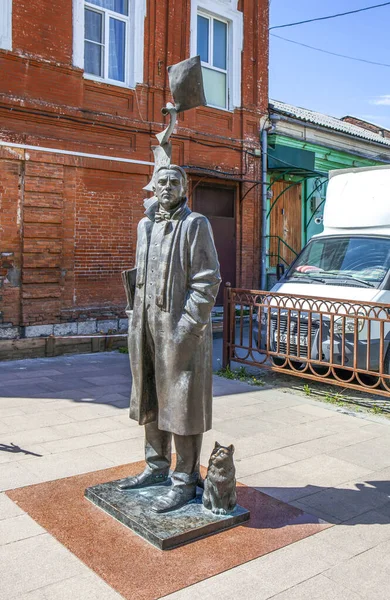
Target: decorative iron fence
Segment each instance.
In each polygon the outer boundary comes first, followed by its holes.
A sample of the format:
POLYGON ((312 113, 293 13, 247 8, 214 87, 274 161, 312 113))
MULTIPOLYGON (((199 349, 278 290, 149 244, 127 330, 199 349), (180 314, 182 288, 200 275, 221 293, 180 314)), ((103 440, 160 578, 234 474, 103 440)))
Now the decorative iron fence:
POLYGON ((231 288, 228 284, 225 289, 223 363, 225 367, 233 362, 285 372, 301 377, 390 397, 390 305, 341 299, 330 299, 271 292, 231 288))

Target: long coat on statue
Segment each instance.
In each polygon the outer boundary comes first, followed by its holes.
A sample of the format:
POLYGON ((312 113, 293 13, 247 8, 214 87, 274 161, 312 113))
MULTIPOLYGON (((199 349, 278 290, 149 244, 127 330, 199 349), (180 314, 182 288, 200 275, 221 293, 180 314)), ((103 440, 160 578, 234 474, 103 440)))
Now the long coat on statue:
POLYGON ((158 205, 157 198, 145 201, 146 217, 139 222, 136 259, 137 275, 133 314, 129 328, 129 348, 133 382, 130 406, 130 417, 143 425, 157 420, 159 429, 181 435, 199 434, 211 429, 212 403, 212 338, 211 315, 221 280, 218 260, 210 224, 205 216, 190 211, 185 201, 165 225, 163 240, 159 248, 161 275, 156 288, 155 327, 155 366, 145 349, 146 339, 145 327, 146 311, 146 275, 151 234, 158 205))

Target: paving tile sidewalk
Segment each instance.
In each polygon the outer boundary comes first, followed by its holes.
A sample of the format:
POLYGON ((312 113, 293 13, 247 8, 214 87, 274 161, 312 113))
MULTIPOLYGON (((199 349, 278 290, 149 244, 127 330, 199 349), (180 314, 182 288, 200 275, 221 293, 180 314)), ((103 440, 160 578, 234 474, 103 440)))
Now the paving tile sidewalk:
MULTIPOLYGON (((390 597, 388 558, 390 547, 390 425, 386 420, 375 417, 344 414, 343 409, 337 409, 275 387, 254 388, 246 384, 214 377, 214 429, 205 435, 201 462, 205 465, 215 441, 235 444, 237 475, 240 481, 335 524, 332 528, 166 597, 172 600, 205 598, 236 599, 239 595, 250 599, 301 600, 355 599, 385 600, 390 597)), ((143 429, 127 418, 130 381, 128 357, 117 352, 0 363, 0 600, 81 600, 89 598, 109 600, 121 597, 4 495, 6 490, 137 461, 143 458, 143 429)))

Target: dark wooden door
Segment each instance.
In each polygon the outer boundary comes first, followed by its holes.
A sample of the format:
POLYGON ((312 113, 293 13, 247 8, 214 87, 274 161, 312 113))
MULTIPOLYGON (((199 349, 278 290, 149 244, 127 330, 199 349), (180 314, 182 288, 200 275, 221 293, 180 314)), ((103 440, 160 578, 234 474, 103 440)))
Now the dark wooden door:
POLYGON ((226 282, 230 282, 233 287, 236 285, 236 231, 235 208, 235 188, 200 185, 194 190, 193 205, 193 210, 206 216, 210 221, 220 264, 222 281, 216 303, 218 305, 223 305, 223 292, 226 282))
POLYGON ((278 181, 273 184, 271 188, 273 192, 271 204, 278 198, 270 213, 270 266, 275 266, 278 262, 278 250, 280 254, 281 261, 290 264, 296 256, 289 248, 289 247, 298 253, 301 249, 301 184, 297 184, 290 187, 293 182, 283 181, 278 181), (287 243, 278 242, 279 237, 287 243))

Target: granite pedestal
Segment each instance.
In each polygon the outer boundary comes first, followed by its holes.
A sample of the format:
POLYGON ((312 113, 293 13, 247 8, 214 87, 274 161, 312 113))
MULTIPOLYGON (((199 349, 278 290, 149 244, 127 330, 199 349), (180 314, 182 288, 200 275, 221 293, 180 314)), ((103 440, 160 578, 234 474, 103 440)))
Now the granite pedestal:
POLYGON ((169 490, 170 482, 160 485, 122 492, 116 488, 119 480, 89 487, 85 491, 86 498, 161 550, 171 549, 217 532, 229 529, 250 519, 250 512, 241 506, 237 505, 233 512, 227 515, 216 515, 205 509, 202 503, 202 490, 197 487, 197 495, 195 499, 181 508, 172 512, 159 514, 149 509, 154 499, 169 490))

